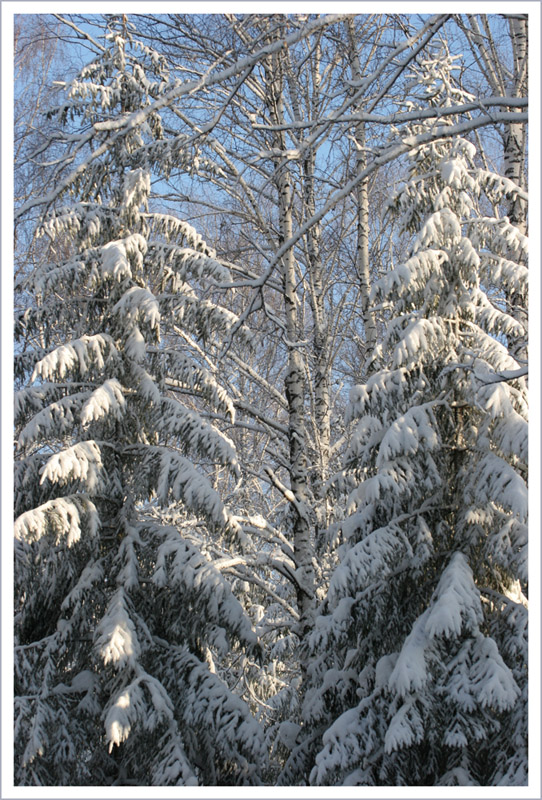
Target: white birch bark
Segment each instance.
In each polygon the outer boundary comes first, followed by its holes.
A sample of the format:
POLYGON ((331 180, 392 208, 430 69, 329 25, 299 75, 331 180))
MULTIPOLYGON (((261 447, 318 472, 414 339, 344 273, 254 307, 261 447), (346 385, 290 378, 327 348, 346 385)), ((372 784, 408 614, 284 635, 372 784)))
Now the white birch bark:
MULTIPOLYGON (((526 18, 512 17, 509 21, 510 36, 512 41, 514 73, 512 82, 507 88, 507 94, 516 97, 526 97, 528 84, 528 34, 526 18)), ((524 123, 512 122, 505 125, 504 146, 504 174, 522 188, 525 188, 526 127, 524 123)), ((520 228, 522 233, 526 234, 526 203, 524 199, 518 197, 511 202, 508 214, 511 221, 520 228)))
MULTIPOLYGON (((360 180, 356 187, 357 221, 356 271, 358 276, 361 295, 362 316, 365 335, 365 355, 370 355, 376 345, 377 335, 376 322, 369 303, 371 284, 369 256, 369 218, 368 175, 360 180)), ((365 133, 365 124, 362 120, 355 125, 356 165, 355 175, 361 175, 366 169, 367 165, 365 133)), ((353 18, 349 18, 346 22, 353 80, 360 83, 363 77, 357 49, 353 18)))
MULTIPOLYGON (((512 17, 508 20, 513 52, 513 79, 508 89, 513 96, 526 97, 528 88, 528 24, 526 15, 522 17, 512 17)), ((526 127, 524 123, 511 122, 505 126, 504 143, 504 175, 525 189, 526 127)), ((527 234, 527 205, 526 200, 517 196, 509 202, 508 215, 510 220, 523 234, 527 234)), ((527 298, 521 293, 513 291, 508 298, 512 315, 528 330, 527 298)), ((512 353, 521 360, 527 360, 527 343, 524 339, 510 344, 512 353)))
MULTIPOLYGON (((285 383, 285 390, 288 407, 288 434, 290 461, 290 486, 294 501, 291 505, 292 513, 294 558, 296 566, 296 589, 298 610, 300 615, 299 632, 302 637, 310 628, 310 615, 313 607, 314 587, 313 551, 309 515, 305 423, 305 390, 304 367, 300 351, 296 344, 298 339, 297 300, 296 292, 297 280, 293 246, 285 252, 281 259, 284 301, 284 310, 288 359, 285 383)), ((293 237, 292 192, 291 179, 287 162, 283 162, 277 169, 275 181, 278 194, 279 220, 279 248, 293 237)), ((283 67, 281 53, 268 59, 269 113, 276 125, 284 121, 283 100, 283 67)), ((281 152, 286 151, 285 131, 276 131, 274 135, 274 145, 281 152)))
MULTIPOLYGON (((313 368, 311 372, 314 409, 314 423, 313 427, 318 463, 312 465, 312 482, 316 497, 321 496, 322 488, 329 474, 331 431, 330 396, 330 355, 332 334, 325 306, 325 277, 321 254, 321 227, 318 221, 307 230, 305 238, 306 262, 308 281, 308 295, 313 319, 312 346, 313 368)), ((303 148, 304 133, 301 128, 299 146, 303 156, 301 163, 302 177, 303 218, 310 218, 314 216, 316 209, 315 165, 316 151, 314 147, 303 148)), ((312 49, 309 67, 310 75, 311 95, 306 98, 306 113, 309 118, 316 121, 320 118, 320 70, 321 52, 320 41, 312 49)), ((288 58, 286 62, 289 96, 296 123, 301 123, 303 118, 298 96, 299 89, 288 58)), ((329 520, 329 510, 325 500, 319 510, 318 524, 327 527, 329 520)))

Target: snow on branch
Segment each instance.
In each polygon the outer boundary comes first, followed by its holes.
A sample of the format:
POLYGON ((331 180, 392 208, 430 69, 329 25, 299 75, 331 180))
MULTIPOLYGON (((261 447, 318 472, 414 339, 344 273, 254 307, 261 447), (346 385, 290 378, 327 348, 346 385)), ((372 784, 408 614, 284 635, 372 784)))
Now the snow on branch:
POLYGON ((99 516, 95 505, 87 496, 79 494, 74 494, 51 500, 38 507, 25 512, 16 519, 14 528, 15 538, 29 543, 37 540, 50 531, 56 534, 57 542, 65 537, 67 548, 81 540, 84 519, 89 536, 95 536, 100 526, 99 516))
POLYGON ((493 502, 499 507, 511 511, 522 523, 528 519, 528 491, 526 483, 516 470, 503 459, 494 453, 490 452, 481 461, 473 481, 475 498, 479 502, 485 505, 489 502, 493 502))
POLYGON ((135 626, 129 612, 129 605, 123 587, 119 587, 109 602, 104 616, 97 627, 95 646, 106 665, 111 662, 117 670, 129 665, 135 668, 141 655, 141 648, 138 640, 135 626))
POLYGON ((84 377, 91 371, 91 366, 101 373, 105 369, 106 361, 119 359, 119 354, 116 348, 112 337, 107 334, 96 334, 94 335, 85 335, 66 344, 61 345, 49 353, 36 364, 31 378, 31 382, 39 379, 47 381, 57 378, 63 378, 68 373, 76 373, 84 377))
POLYGON ((223 465, 226 465, 239 477, 239 467, 233 442, 215 427, 203 421, 199 414, 186 408, 174 399, 168 398, 162 398, 157 416, 157 428, 168 437, 178 436, 186 447, 201 455, 214 460, 223 465))
POLYGON ((159 302, 151 291, 146 288, 138 286, 132 286, 126 291, 112 309, 112 314, 117 314, 124 318, 129 322, 140 320, 145 324, 159 336, 161 315, 159 302))
POLYGON ((88 426, 91 422, 100 420, 105 417, 112 417, 116 419, 121 419, 126 403, 123 389, 119 381, 115 377, 107 380, 100 386, 93 391, 83 405, 81 410, 80 421, 83 427, 88 426))
POLYGON ((99 443, 92 441, 80 442, 73 446, 56 453, 48 459, 43 468, 41 474, 40 485, 47 481, 54 483, 65 484, 71 482, 79 482, 90 493, 96 492, 106 484, 106 476, 99 443))
POLYGON ((224 528, 231 520, 218 494, 204 475, 196 469, 190 461, 174 451, 156 446, 147 446, 141 449, 137 445, 128 449, 136 455, 140 450, 143 459, 142 468, 151 477, 158 500, 163 504, 167 506, 171 500, 181 500, 191 509, 202 514, 216 525, 224 528))
POLYGON ((68 395, 44 407, 30 419, 20 432, 17 442, 18 448, 24 448, 35 442, 42 441, 48 437, 56 436, 61 438, 70 432, 73 428, 77 426, 76 415, 84 404, 89 401, 90 390, 68 395))
MULTIPOLYGON (((157 587, 167 586, 179 592, 184 601, 197 601, 203 616, 202 624, 206 626, 215 626, 224 627, 240 641, 249 646, 255 645, 257 640, 249 620, 240 603, 232 592, 229 581, 222 575, 220 570, 189 542, 181 537, 176 527, 164 527, 159 531, 164 541, 158 546, 152 581, 157 587)), ((230 649, 224 637, 217 638, 215 645, 226 652, 230 649)))

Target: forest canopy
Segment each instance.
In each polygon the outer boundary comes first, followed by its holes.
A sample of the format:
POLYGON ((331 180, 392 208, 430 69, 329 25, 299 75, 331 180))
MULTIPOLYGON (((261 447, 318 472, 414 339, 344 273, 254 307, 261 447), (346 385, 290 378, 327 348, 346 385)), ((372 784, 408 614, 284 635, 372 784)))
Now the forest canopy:
POLYGON ((528 782, 528 26, 535 4, 516 3, 512 14, 341 13, 236 13, 14 14, 14 88, 14 425, 14 784, 18 786, 526 786, 528 782))

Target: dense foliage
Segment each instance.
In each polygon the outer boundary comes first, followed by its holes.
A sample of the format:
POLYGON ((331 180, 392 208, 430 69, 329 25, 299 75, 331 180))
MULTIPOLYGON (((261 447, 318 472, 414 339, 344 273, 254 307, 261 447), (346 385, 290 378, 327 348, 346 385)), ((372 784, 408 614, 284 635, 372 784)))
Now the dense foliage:
MULTIPOLYGON (((485 191, 496 201, 521 192, 517 186, 475 165, 475 148, 461 136, 451 140, 437 140, 412 152, 409 177, 392 203, 411 238, 404 262, 373 284, 373 300, 386 303, 390 313, 372 360, 369 381, 352 389, 348 414, 356 422, 345 458, 347 467, 330 481, 333 488, 347 491, 346 518, 340 525, 342 562, 333 573, 323 610, 310 637, 311 678, 316 687, 305 695, 305 728, 324 727, 323 746, 310 779, 320 784, 467 785, 525 782, 526 716, 513 713, 526 682, 526 614, 521 591, 527 576, 527 490, 525 482, 527 453, 527 401, 524 371, 504 343, 525 336, 524 326, 501 308, 508 284, 495 278, 495 269, 506 258, 515 282, 526 278, 520 263, 526 250, 526 238, 508 220, 480 215, 485 191), (514 743, 509 752, 502 748, 500 731, 506 730, 514 743)), ((430 102, 446 109, 459 100, 453 84, 451 59, 440 53, 415 74, 417 86, 430 102)))
POLYGON ((29 122, 17 169, 21 177, 35 165, 32 189, 18 196, 15 382, 15 783, 21 785, 525 785, 527 781, 527 369, 526 18, 317 15, 56 16, 55 35, 93 50, 93 58, 53 95, 39 132, 29 122), (472 75, 451 46, 458 41, 473 54, 472 75), (487 40, 501 61, 492 73, 487 40))

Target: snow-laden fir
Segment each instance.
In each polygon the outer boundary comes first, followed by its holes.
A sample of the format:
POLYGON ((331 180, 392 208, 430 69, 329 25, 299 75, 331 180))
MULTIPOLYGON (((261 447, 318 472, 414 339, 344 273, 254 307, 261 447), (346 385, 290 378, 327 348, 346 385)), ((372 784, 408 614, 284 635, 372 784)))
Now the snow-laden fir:
MULTIPOLYGON (((527 764, 526 649, 526 600, 527 442, 526 385, 516 343, 525 339, 524 321, 507 308, 511 288, 526 297, 526 236, 507 219, 482 215, 479 210, 484 193, 500 203, 522 192, 516 185, 477 167, 473 143, 458 138, 437 140, 410 153, 411 173, 391 204, 411 237, 407 259, 374 284, 372 299, 391 310, 366 383, 352 388, 348 412, 353 429, 344 470, 329 481, 330 492, 347 492, 346 517, 339 527, 341 556, 310 638, 309 686, 304 701, 305 734, 289 762, 314 763, 309 780, 315 785, 453 785, 524 784, 527 764)), ((441 108, 454 104, 452 58, 442 53, 425 61, 415 75, 422 104, 426 96, 441 108)), ((419 134, 424 123, 416 123, 409 131, 419 134)))
MULTIPOLYGON (((234 405, 210 364, 201 358, 200 339, 217 347, 238 318, 211 300, 209 290, 230 275, 192 226, 173 216, 148 211, 151 176, 145 165, 145 144, 158 134, 135 127, 119 149, 111 139, 108 162, 89 160, 81 176, 65 187, 76 195, 70 206, 64 190, 42 219, 39 232, 47 241, 48 263, 29 276, 24 288, 37 299, 18 321, 18 338, 27 344, 20 374, 25 383, 16 396, 16 613, 15 698, 16 781, 25 784, 110 784, 115 782, 196 785, 202 783, 254 784, 265 761, 262 730, 247 706, 216 673, 213 657, 257 652, 258 644, 252 624, 226 578, 213 565, 207 537, 217 545, 226 537, 239 545, 241 530, 212 482, 217 469, 229 474, 233 486, 240 476, 233 442, 200 414, 201 402, 234 420, 234 405), (184 333, 183 345, 174 342, 175 331, 184 333), (161 507, 175 524, 163 524, 161 507), (26 367, 36 341, 33 369, 26 367)), ((107 51, 72 84, 66 103, 71 112, 97 128, 103 109, 112 111, 119 103, 145 107, 168 85, 151 50, 145 53, 154 81, 144 80, 142 69, 127 74, 124 39, 112 36, 107 51)))

